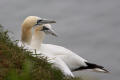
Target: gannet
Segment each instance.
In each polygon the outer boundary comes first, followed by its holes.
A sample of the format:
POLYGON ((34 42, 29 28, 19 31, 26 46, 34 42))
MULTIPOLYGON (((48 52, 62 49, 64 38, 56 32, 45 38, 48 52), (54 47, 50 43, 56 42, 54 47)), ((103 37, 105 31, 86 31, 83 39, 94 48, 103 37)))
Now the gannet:
MULTIPOLYGON (((22 47, 28 51, 31 51, 32 53, 33 54, 41 54, 43 56, 47 57, 48 61, 48 62, 53 63, 53 67, 55 67, 61 70, 65 76, 69 76, 74 77, 74 76, 71 71, 68 67, 64 62, 64 60, 63 62, 60 58, 56 58, 56 57, 49 54, 48 56, 48 54, 43 52, 42 54, 41 51, 35 51, 34 48, 31 47, 31 45, 33 46, 36 45, 40 43, 38 43, 36 44, 36 41, 37 40, 32 40, 32 44, 31 44, 31 39, 34 39, 34 36, 32 36, 32 27, 34 31, 37 32, 39 28, 36 28, 40 26, 39 25, 44 25, 45 25, 49 23, 50 24, 51 23, 55 23, 55 21, 43 19, 36 16, 28 16, 23 22, 22 27, 22 28, 21 32, 22 30, 21 41, 18 42, 18 46, 21 47, 22 47), (38 25, 35 24, 40 24, 38 25), (34 43, 35 42, 35 45, 34 43)), ((35 48, 39 47, 40 46, 35 46, 35 48)), ((36 57, 35 56, 35 55, 32 56, 36 57)), ((55 35, 54 33, 53 35, 55 35)), ((37 41, 38 42, 40 41, 37 41)))
POLYGON ((58 58, 62 59, 66 65, 70 68, 71 71, 76 71, 89 69, 94 71, 99 72, 108 73, 108 71, 102 66, 92 63, 81 57, 75 53, 70 50, 65 48, 61 46, 50 44, 43 44, 42 42, 45 36, 45 34, 51 34, 55 36, 57 36, 52 28, 50 24, 43 25, 39 24, 39 22, 36 24, 34 25, 39 25, 39 27, 37 27, 37 31, 34 32, 31 42, 31 47, 39 51, 41 51, 41 53, 47 53, 47 55, 51 55, 58 58))

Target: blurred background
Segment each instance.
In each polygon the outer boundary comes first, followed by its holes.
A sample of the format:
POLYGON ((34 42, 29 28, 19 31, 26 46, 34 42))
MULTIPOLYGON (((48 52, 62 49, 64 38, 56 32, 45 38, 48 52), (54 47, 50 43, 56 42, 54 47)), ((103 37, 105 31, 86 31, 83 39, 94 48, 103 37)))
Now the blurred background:
POLYGON ((87 71, 81 71, 75 72, 73 73, 77 76, 90 76, 95 77, 101 80, 119 80, 120 78, 120 0, 0 0, 0 24, 2 24, 5 28, 6 29, 13 32, 14 33, 10 35, 16 39, 20 39, 21 35, 21 25, 24 19, 28 16, 39 16, 39 17, 57 21, 57 23, 52 25, 56 32, 58 33, 59 37, 56 38, 48 35, 45 40, 44 43, 49 43, 58 45, 63 46, 73 51, 77 54, 81 56, 91 62, 93 62, 99 64, 103 66, 110 71, 110 74, 98 73, 87 71))

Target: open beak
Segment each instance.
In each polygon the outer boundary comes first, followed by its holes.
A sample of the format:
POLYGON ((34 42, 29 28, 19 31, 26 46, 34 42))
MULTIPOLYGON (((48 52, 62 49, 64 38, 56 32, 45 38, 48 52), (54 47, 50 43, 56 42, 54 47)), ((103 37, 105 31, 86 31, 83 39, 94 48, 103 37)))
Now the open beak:
POLYGON ((50 34, 56 37, 58 37, 58 36, 55 32, 54 30, 50 29, 49 30, 45 30, 43 31, 47 34, 50 34))

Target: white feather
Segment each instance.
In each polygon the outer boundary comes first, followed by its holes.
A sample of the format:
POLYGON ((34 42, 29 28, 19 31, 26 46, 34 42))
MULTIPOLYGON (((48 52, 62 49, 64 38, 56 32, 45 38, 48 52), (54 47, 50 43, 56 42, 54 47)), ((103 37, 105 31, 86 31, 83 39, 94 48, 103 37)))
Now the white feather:
POLYGON ((86 62, 86 60, 76 54, 69 50, 63 47, 55 45, 49 44, 41 44, 41 46, 39 50, 44 53, 48 53, 49 56, 50 54, 56 57, 58 57, 64 61, 68 66, 71 70, 78 68, 81 66, 86 66, 85 60, 86 62))

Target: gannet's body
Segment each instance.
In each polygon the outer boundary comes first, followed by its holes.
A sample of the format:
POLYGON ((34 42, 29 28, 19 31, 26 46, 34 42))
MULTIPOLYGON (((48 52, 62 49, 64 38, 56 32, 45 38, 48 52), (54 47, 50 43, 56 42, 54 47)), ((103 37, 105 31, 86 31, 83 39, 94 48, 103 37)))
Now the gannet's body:
POLYGON ((86 60, 81 57, 77 55, 71 51, 63 47, 55 45, 49 44, 41 44, 41 46, 39 50, 43 53, 44 51, 44 53, 48 53, 48 56, 50 54, 56 57, 58 57, 62 59, 68 66, 70 69, 71 70, 73 70, 80 67, 81 66, 87 66, 85 62, 87 62, 87 60, 86 60))
MULTIPOLYGON (((42 44, 39 42, 43 42, 39 40, 42 40, 42 38, 40 38, 39 39, 40 35, 39 36, 36 34, 38 34, 38 30, 37 27, 39 27, 35 24, 40 24, 42 26, 47 23, 55 23, 55 21, 42 20, 41 18, 34 16, 30 16, 28 17, 24 20, 24 21, 22 25, 22 32, 21 41, 18 42, 18 46, 21 47, 25 48, 23 49, 27 49, 27 50, 32 52, 32 54, 36 54, 40 54, 48 58, 48 62, 53 63, 53 67, 55 67, 61 70, 65 76, 69 76, 74 77, 72 73, 68 67, 64 62, 64 61, 59 58, 45 52, 37 51, 33 50, 35 49, 39 49, 41 47, 36 45, 38 44, 42 44), (39 37, 37 38, 38 37, 32 36, 32 30, 33 26, 35 29, 35 35, 37 36, 39 37), (31 44, 31 40, 32 38, 32 42, 31 44), (35 37, 35 39, 33 38, 35 37)), ((43 33, 42 35, 44 35, 43 33)), ((32 55, 34 56, 36 55, 32 55)))
POLYGON ((76 54, 68 49, 65 48, 60 46, 49 44, 42 44, 42 42, 44 38, 46 32, 52 33, 51 32, 51 30, 53 35, 53 29, 52 31, 51 25, 47 24, 46 25, 37 27, 37 28, 34 33, 32 38, 31 43, 32 45, 31 46, 32 48, 37 50, 40 51, 42 52, 40 53, 47 53, 47 55, 51 55, 57 58, 59 58, 65 62, 67 64, 71 71, 75 71, 89 69, 100 72, 104 72, 104 73, 108 72, 108 71, 104 69, 105 68, 99 65, 94 64, 89 62, 76 54))

